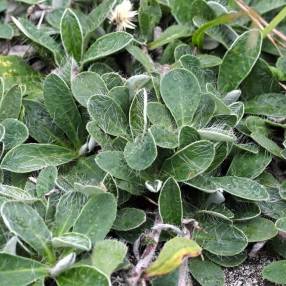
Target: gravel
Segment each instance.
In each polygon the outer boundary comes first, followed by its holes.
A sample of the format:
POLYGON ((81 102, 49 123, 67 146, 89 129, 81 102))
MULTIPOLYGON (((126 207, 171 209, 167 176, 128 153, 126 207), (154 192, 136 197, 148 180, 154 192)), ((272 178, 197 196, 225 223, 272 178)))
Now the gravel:
POLYGON ((275 260, 275 258, 269 258, 266 253, 262 253, 258 256, 253 258, 249 258, 241 265, 237 267, 233 268, 229 268, 225 269, 225 286, 278 286, 278 285, 262 280, 262 273, 263 267, 275 260))

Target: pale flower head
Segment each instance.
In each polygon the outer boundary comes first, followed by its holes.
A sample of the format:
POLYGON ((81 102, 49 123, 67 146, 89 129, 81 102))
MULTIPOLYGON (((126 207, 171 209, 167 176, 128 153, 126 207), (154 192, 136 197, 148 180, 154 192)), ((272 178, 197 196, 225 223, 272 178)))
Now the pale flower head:
POLYGON ((135 16, 138 14, 137 11, 133 11, 133 6, 130 0, 124 0, 118 5, 117 5, 111 13, 109 17, 110 22, 115 24, 117 26, 116 30, 118 31, 122 31, 128 29, 135 29, 136 25, 131 21, 133 21, 135 16))

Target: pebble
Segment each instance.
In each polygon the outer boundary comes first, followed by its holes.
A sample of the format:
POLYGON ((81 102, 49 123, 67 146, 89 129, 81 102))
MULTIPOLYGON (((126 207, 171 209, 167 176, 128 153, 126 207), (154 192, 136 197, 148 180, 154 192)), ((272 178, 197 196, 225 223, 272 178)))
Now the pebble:
POLYGON ((233 268, 225 268, 225 286, 273 286, 275 285, 262 279, 262 272, 263 268, 274 260, 274 258, 270 258, 265 254, 260 254, 259 256, 252 258, 248 258, 245 263, 237 267, 233 268))

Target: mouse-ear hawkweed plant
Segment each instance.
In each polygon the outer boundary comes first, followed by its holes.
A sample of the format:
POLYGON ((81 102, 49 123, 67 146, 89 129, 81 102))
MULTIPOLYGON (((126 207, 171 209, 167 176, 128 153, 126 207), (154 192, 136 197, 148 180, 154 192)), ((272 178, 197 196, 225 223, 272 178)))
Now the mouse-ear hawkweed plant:
POLYGON ((286 107, 285 86, 286 72, 285 47, 280 44, 283 27, 280 17, 281 1, 250 1, 250 6, 241 1, 182 1, 150 0, 130 1, 103 0, 99 1, 52 1, 40 6, 34 1, 18 1, 10 23, 10 6, 0 4, 1 17, 6 20, 0 24, 1 51, 0 62, 0 248, 0 284, 5 286, 70 285, 97 286, 120 285, 188 286, 195 280, 202 286, 224 286, 224 268, 237 266, 264 247, 281 259, 266 266, 262 274, 264 278, 278 284, 285 284, 286 210, 285 164, 286 154, 286 107), (14 54, 24 40, 30 55, 22 58, 14 54), (42 13, 39 21, 30 13, 42 13), (272 25, 265 28, 264 16, 272 25), (29 7, 30 17, 24 15, 29 7))

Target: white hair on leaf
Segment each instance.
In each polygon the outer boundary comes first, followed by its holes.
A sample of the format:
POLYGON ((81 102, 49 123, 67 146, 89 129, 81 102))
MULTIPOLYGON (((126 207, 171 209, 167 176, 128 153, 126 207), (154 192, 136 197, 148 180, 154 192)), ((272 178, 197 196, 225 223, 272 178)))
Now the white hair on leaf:
POLYGON ((138 13, 137 11, 133 11, 133 6, 130 0, 123 0, 122 3, 118 4, 111 13, 109 17, 110 22, 115 24, 117 26, 116 30, 119 31, 124 31, 127 29, 135 29, 136 25, 131 22, 135 19, 134 18, 138 13))

